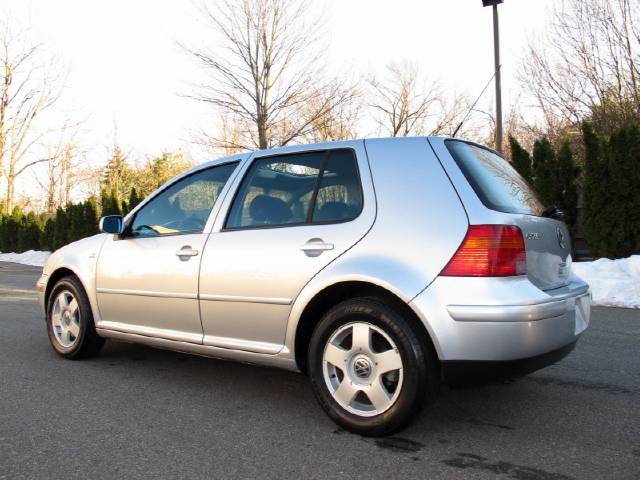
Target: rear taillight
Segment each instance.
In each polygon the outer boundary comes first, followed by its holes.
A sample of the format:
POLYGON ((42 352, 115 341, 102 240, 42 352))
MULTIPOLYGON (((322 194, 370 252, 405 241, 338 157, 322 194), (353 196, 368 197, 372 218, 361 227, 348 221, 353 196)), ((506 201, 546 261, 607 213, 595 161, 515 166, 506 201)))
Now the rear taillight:
POLYGON ((522 232, 518 227, 505 225, 470 225, 465 238, 455 254, 441 273, 444 276, 495 277, 522 275, 526 274, 526 258, 525 247, 522 232))

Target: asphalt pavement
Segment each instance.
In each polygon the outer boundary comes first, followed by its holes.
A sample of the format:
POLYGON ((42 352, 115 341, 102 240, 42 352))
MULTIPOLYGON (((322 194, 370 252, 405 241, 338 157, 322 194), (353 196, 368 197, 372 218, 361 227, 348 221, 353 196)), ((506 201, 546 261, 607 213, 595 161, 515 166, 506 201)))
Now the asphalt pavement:
POLYGON ((305 375, 209 359, 110 341, 99 358, 71 362, 56 355, 50 346, 34 287, 40 269, 0 262, 0 479, 236 478, 283 479, 287 478, 484 479, 549 480, 578 479, 640 479, 640 311, 594 307, 591 326, 571 355, 558 364, 515 381, 455 389, 443 387, 436 402, 407 429, 383 440, 366 438, 343 431, 328 419, 315 401, 305 375))

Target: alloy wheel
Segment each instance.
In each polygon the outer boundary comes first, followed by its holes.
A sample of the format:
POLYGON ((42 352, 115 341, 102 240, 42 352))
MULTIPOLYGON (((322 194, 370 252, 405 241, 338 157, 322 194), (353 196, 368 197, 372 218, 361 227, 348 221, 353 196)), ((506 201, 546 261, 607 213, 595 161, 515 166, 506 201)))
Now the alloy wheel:
POLYGON ((80 314, 77 300, 71 292, 67 290, 63 290, 57 296, 51 310, 51 318, 52 328, 56 341, 65 348, 69 348, 73 346, 79 338, 80 332, 80 314))
POLYGON ((391 338, 381 328, 366 322, 355 322, 344 325, 330 336, 323 353, 323 374, 326 385, 333 398, 342 408, 356 415, 369 417, 383 413, 394 404, 401 390, 403 379, 403 364, 398 348, 391 338))

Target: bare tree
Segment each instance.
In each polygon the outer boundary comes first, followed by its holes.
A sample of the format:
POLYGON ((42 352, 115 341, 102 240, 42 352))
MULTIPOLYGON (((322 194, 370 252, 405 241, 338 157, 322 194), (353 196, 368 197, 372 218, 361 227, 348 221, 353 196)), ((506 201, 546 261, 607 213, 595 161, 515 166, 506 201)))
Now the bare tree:
POLYGON ((608 120, 623 122, 639 116, 640 108, 639 68, 640 64, 640 2, 636 0, 564 0, 555 7, 549 32, 542 42, 531 42, 521 69, 521 79, 525 87, 529 90, 542 113, 547 130, 553 131, 566 123, 577 124, 584 118, 604 109, 611 111, 608 120))
POLYGON ((303 137, 317 128, 317 120, 352 97, 336 81, 323 79, 321 59, 323 50, 317 35, 322 23, 318 17, 309 14, 310 3, 303 0, 225 0, 217 8, 201 2, 200 11, 208 26, 222 38, 222 43, 212 42, 207 46, 190 47, 182 45, 186 51, 196 59, 209 77, 208 81, 198 86, 190 97, 217 107, 228 121, 238 125, 232 140, 217 134, 208 134, 208 141, 225 149, 251 149, 285 145, 303 137))
POLYGON ((383 133, 394 136, 450 134, 462 117, 468 107, 465 98, 455 95, 451 101, 446 99, 438 81, 427 82, 420 78, 417 66, 405 62, 400 64, 394 63, 388 65, 384 79, 380 80, 374 77, 369 82, 372 91, 370 107, 375 111, 374 115, 380 129, 383 133))
POLYGON ((71 141, 61 147, 58 151, 50 152, 50 159, 47 164, 46 181, 37 180, 45 195, 45 208, 48 213, 53 213, 58 206, 66 205, 71 199, 72 190, 76 182, 77 176, 75 169, 77 165, 77 146, 71 141))
POLYGON ((30 43, 24 34, 14 34, 7 21, 4 25, 0 24, 0 171, 4 176, 6 184, 6 210, 10 211, 13 207, 16 179, 31 167, 39 163, 50 161, 49 157, 33 158, 34 148, 43 138, 46 132, 37 130, 35 125, 43 113, 53 105, 59 96, 60 90, 58 86, 60 77, 56 72, 55 62, 45 60, 42 44, 30 43))
POLYGON ((44 208, 49 213, 53 213, 58 206, 65 205, 71 200, 71 194, 78 179, 78 169, 79 165, 78 158, 82 152, 79 149, 75 139, 79 128, 79 124, 71 124, 68 120, 60 130, 57 142, 51 142, 46 145, 46 154, 47 162, 46 177, 43 182, 37 175, 35 179, 44 193, 44 208))
MULTIPOLYGON (((346 87, 343 93, 344 97, 350 98, 350 100, 339 104, 319 115, 313 115, 313 127, 310 132, 305 136, 305 140, 309 142, 323 142, 347 140, 356 138, 357 134, 357 129, 363 107, 360 95, 355 87, 346 87)), ((307 108, 313 112, 318 110, 319 106, 329 101, 323 97, 327 93, 311 100, 307 108)))
POLYGON ((217 125, 214 134, 206 130, 199 130, 192 132, 192 141, 196 144, 201 146, 215 154, 220 153, 225 156, 235 155, 248 148, 245 144, 245 139, 251 135, 251 126, 246 124, 244 120, 240 119, 233 115, 222 114, 217 125))
MULTIPOLYGON (((50 159, 47 163, 46 179, 43 181, 36 177, 36 180, 44 193, 44 207, 47 213, 54 213, 57 207, 64 204, 63 199, 63 194, 64 186, 60 184, 65 180, 62 174, 63 164, 62 159, 64 150, 60 149, 56 151, 49 151, 50 159)), ((66 165, 68 162, 64 162, 66 165)))
POLYGON ((405 136, 413 134, 422 134, 424 130, 424 124, 429 113, 430 108, 436 101, 436 85, 432 84, 427 87, 419 84, 417 69, 414 65, 406 64, 391 64, 387 66, 387 75, 383 82, 374 77, 370 81, 373 92, 371 107, 378 113, 376 120, 382 131, 391 136, 405 136))

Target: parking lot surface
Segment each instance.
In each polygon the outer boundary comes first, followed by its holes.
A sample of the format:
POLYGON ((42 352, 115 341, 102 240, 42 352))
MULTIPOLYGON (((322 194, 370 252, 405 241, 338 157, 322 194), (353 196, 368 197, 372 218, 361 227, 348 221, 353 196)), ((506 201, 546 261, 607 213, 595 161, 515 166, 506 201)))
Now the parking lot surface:
POLYGON ((394 436, 381 439, 364 438, 338 429, 316 404, 305 375, 208 359, 118 342, 108 342, 99 358, 73 362, 57 356, 50 346, 34 287, 40 269, 0 262, 0 479, 102 478, 283 478, 488 479, 545 480, 578 479, 640 479, 640 311, 594 307, 591 326, 571 355, 558 364, 515 381, 455 389, 443 387, 436 402, 407 429, 394 436))

